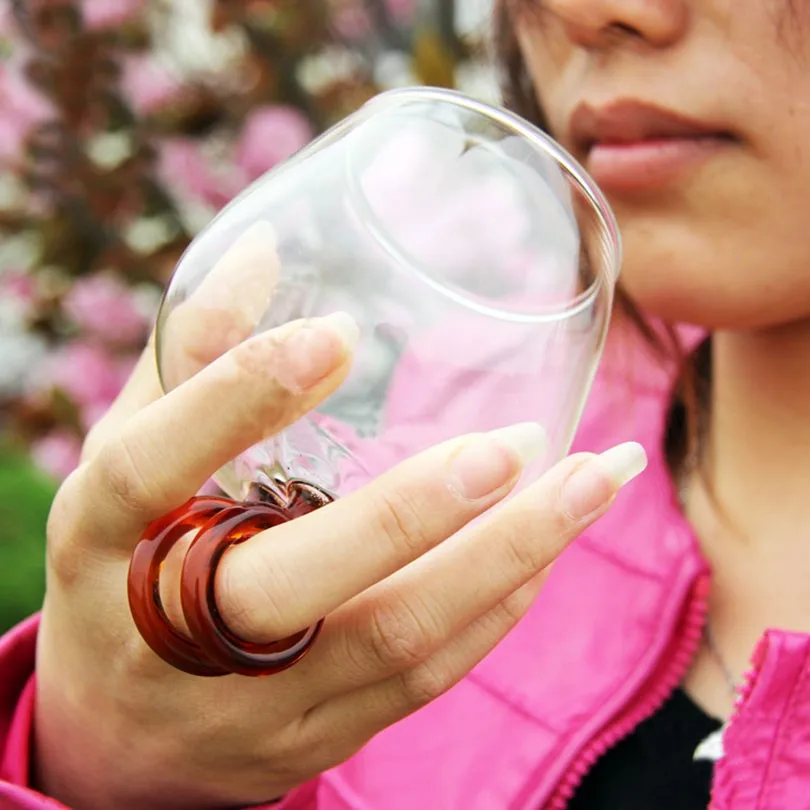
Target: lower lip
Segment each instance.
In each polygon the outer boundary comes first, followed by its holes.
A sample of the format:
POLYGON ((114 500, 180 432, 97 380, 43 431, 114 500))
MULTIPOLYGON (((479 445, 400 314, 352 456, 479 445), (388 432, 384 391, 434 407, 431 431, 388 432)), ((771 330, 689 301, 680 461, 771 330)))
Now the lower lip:
POLYGON ((676 180, 687 170, 711 157, 729 146, 729 138, 707 136, 709 137, 673 138, 625 143, 597 144, 590 150, 586 162, 586 167, 596 183, 605 191, 623 192, 646 191, 667 185, 676 180))

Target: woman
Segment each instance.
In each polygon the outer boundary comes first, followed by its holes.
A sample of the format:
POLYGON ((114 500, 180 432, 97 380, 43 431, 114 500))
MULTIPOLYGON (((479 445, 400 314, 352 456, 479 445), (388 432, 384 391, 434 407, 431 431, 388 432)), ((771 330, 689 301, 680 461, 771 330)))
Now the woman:
POLYGON ((262 680, 184 677, 149 654, 132 627, 124 599, 128 556, 147 523, 188 498, 213 470, 264 432, 286 424, 338 386, 350 352, 353 325, 340 316, 271 344, 257 339, 219 360, 162 400, 149 354, 87 445, 83 467, 62 487, 49 528, 49 590, 42 615, 5 638, 0 656, 3 807, 51 807, 46 795, 74 808, 220 808, 278 801, 281 808, 373 810, 706 807, 712 778, 714 808, 804 808, 810 780, 810 614, 807 483, 810 478, 810 245, 805 226, 810 159, 810 87, 802 41, 810 21, 803 5, 702 0, 522 0, 504 9, 515 42, 505 42, 515 93, 586 166, 610 197, 624 230, 626 290, 638 307, 668 323, 693 322, 712 334, 687 363, 686 384, 675 387, 671 366, 657 375, 639 340, 618 348, 633 359, 634 397, 603 379, 593 394, 578 446, 607 452, 576 454, 456 543, 439 542, 505 495, 537 445, 537 430, 522 425, 495 436, 467 438, 426 452, 345 500, 244 544, 227 556, 216 586, 220 611, 234 633, 255 641, 279 637, 328 612, 331 619, 310 655, 281 675, 262 680), (645 463, 631 436, 645 445, 650 466, 626 494, 614 495, 645 463), (428 515, 411 507, 427 489, 443 504, 428 515), (338 578, 330 573, 336 560, 359 560, 338 578), (549 562, 582 533, 546 576, 549 562))

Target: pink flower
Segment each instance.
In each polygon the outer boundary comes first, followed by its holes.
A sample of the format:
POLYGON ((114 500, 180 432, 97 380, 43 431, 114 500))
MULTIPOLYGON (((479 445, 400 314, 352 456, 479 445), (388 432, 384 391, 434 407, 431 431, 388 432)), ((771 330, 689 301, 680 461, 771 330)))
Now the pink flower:
POLYGON ((31 274, 20 271, 10 271, 0 275, 0 299, 13 301, 20 311, 27 313, 34 309, 36 301, 36 281, 31 274))
POLYGON ((122 387, 130 371, 130 364, 126 365, 99 345, 88 341, 74 341, 61 348, 55 355, 50 358, 44 376, 45 387, 60 389, 83 413, 82 422, 92 422, 112 403, 122 387))
POLYGON ((174 193, 200 201, 219 208, 228 202, 240 191, 244 184, 244 179, 239 172, 216 172, 199 146, 193 140, 184 138, 173 138, 162 141, 157 171, 162 183, 174 193))
POLYGON ((10 3, 5 3, 0 9, 0 37, 6 38, 10 38, 17 35, 17 29, 14 17, 14 12, 10 3))
POLYGON ((38 466, 54 478, 61 479, 65 478, 78 466, 82 446, 81 441, 75 434, 63 429, 56 429, 41 439, 34 443, 31 451, 33 459, 38 466))
POLYGON ((66 313, 85 334, 118 344, 130 344, 143 341, 148 329, 148 322, 136 306, 132 290, 125 283, 113 276, 103 274, 80 278, 73 284, 64 301, 64 309, 66 313))
POLYGON ((237 150, 236 162, 246 173, 250 180, 254 180, 298 151, 312 139, 314 133, 311 124, 303 114, 295 108, 283 105, 261 107, 251 114, 246 123, 237 150))
POLYGON ((183 89, 182 83, 164 66, 147 56, 136 56, 125 59, 121 81, 122 92, 135 112, 144 115, 148 115, 166 107, 179 96, 183 89))
POLYGON ((127 22, 145 5, 144 0, 82 0, 83 21, 86 27, 94 30, 106 28, 113 28, 127 22))
POLYGON ((15 59, 4 62, 0 61, 0 109, 3 113, 0 117, 0 163, 17 161, 21 158, 27 137, 35 127, 53 116, 53 107, 43 95, 24 77, 21 65, 15 59))
POLYGON ((132 355, 115 361, 115 368, 113 379, 117 378, 117 384, 108 391, 113 396, 107 396, 96 401, 89 402, 81 406, 79 410, 80 423, 83 430, 87 432, 106 414, 120 390, 131 375, 139 358, 137 354, 132 355))
POLYGON ((348 3, 340 6, 333 11, 332 24, 337 33, 342 37, 351 40, 358 39, 371 32, 371 23, 365 9, 359 4, 348 3))
POLYGON ((386 0, 386 5, 389 13, 395 22, 399 24, 408 24, 413 21, 416 12, 417 0, 386 0))

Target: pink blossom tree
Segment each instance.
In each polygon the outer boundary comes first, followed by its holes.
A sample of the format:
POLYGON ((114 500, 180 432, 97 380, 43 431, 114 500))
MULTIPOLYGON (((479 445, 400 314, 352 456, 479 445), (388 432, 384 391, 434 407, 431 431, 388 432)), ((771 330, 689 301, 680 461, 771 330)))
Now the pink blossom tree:
POLYGON ((0 428, 31 449, 36 462, 60 478, 77 462, 83 434, 108 407, 146 341, 161 290, 184 247, 207 221, 246 185, 305 145, 313 136, 358 107, 381 88, 404 83, 453 84, 479 56, 478 37, 458 31, 452 0, 185 0, 5 0, 0 3, 0 300, 0 343, 6 371, 0 374, 0 428))

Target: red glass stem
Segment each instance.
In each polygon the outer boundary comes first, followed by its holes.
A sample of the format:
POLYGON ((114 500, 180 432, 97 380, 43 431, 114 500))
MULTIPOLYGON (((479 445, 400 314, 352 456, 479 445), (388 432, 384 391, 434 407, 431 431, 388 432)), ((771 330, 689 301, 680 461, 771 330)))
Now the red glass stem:
POLYGON ((256 534, 314 510, 331 501, 331 496, 304 481, 291 481, 281 495, 263 488, 256 493, 263 501, 239 503, 223 498, 195 498, 150 525, 133 552, 128 578, 128 598, 134 622, 144 640, 157 655, 177 669, 194 675, 211 677, 234 673, 259 677, 281 671, 297 662, 310 648, 320 631, 323 621, 282 640, 264 644, 248 642, 237 637, 226 625, 216 605, 215 583, 218 564, 229 547, 246 541, 256 534), (182 609, 189 628, 190 637, 185 636, 172 625, 165 612, 160 595, 160 574, 164 562, 174 544, 191 531, 196 531, 183 562, 180 587, 182 609))

